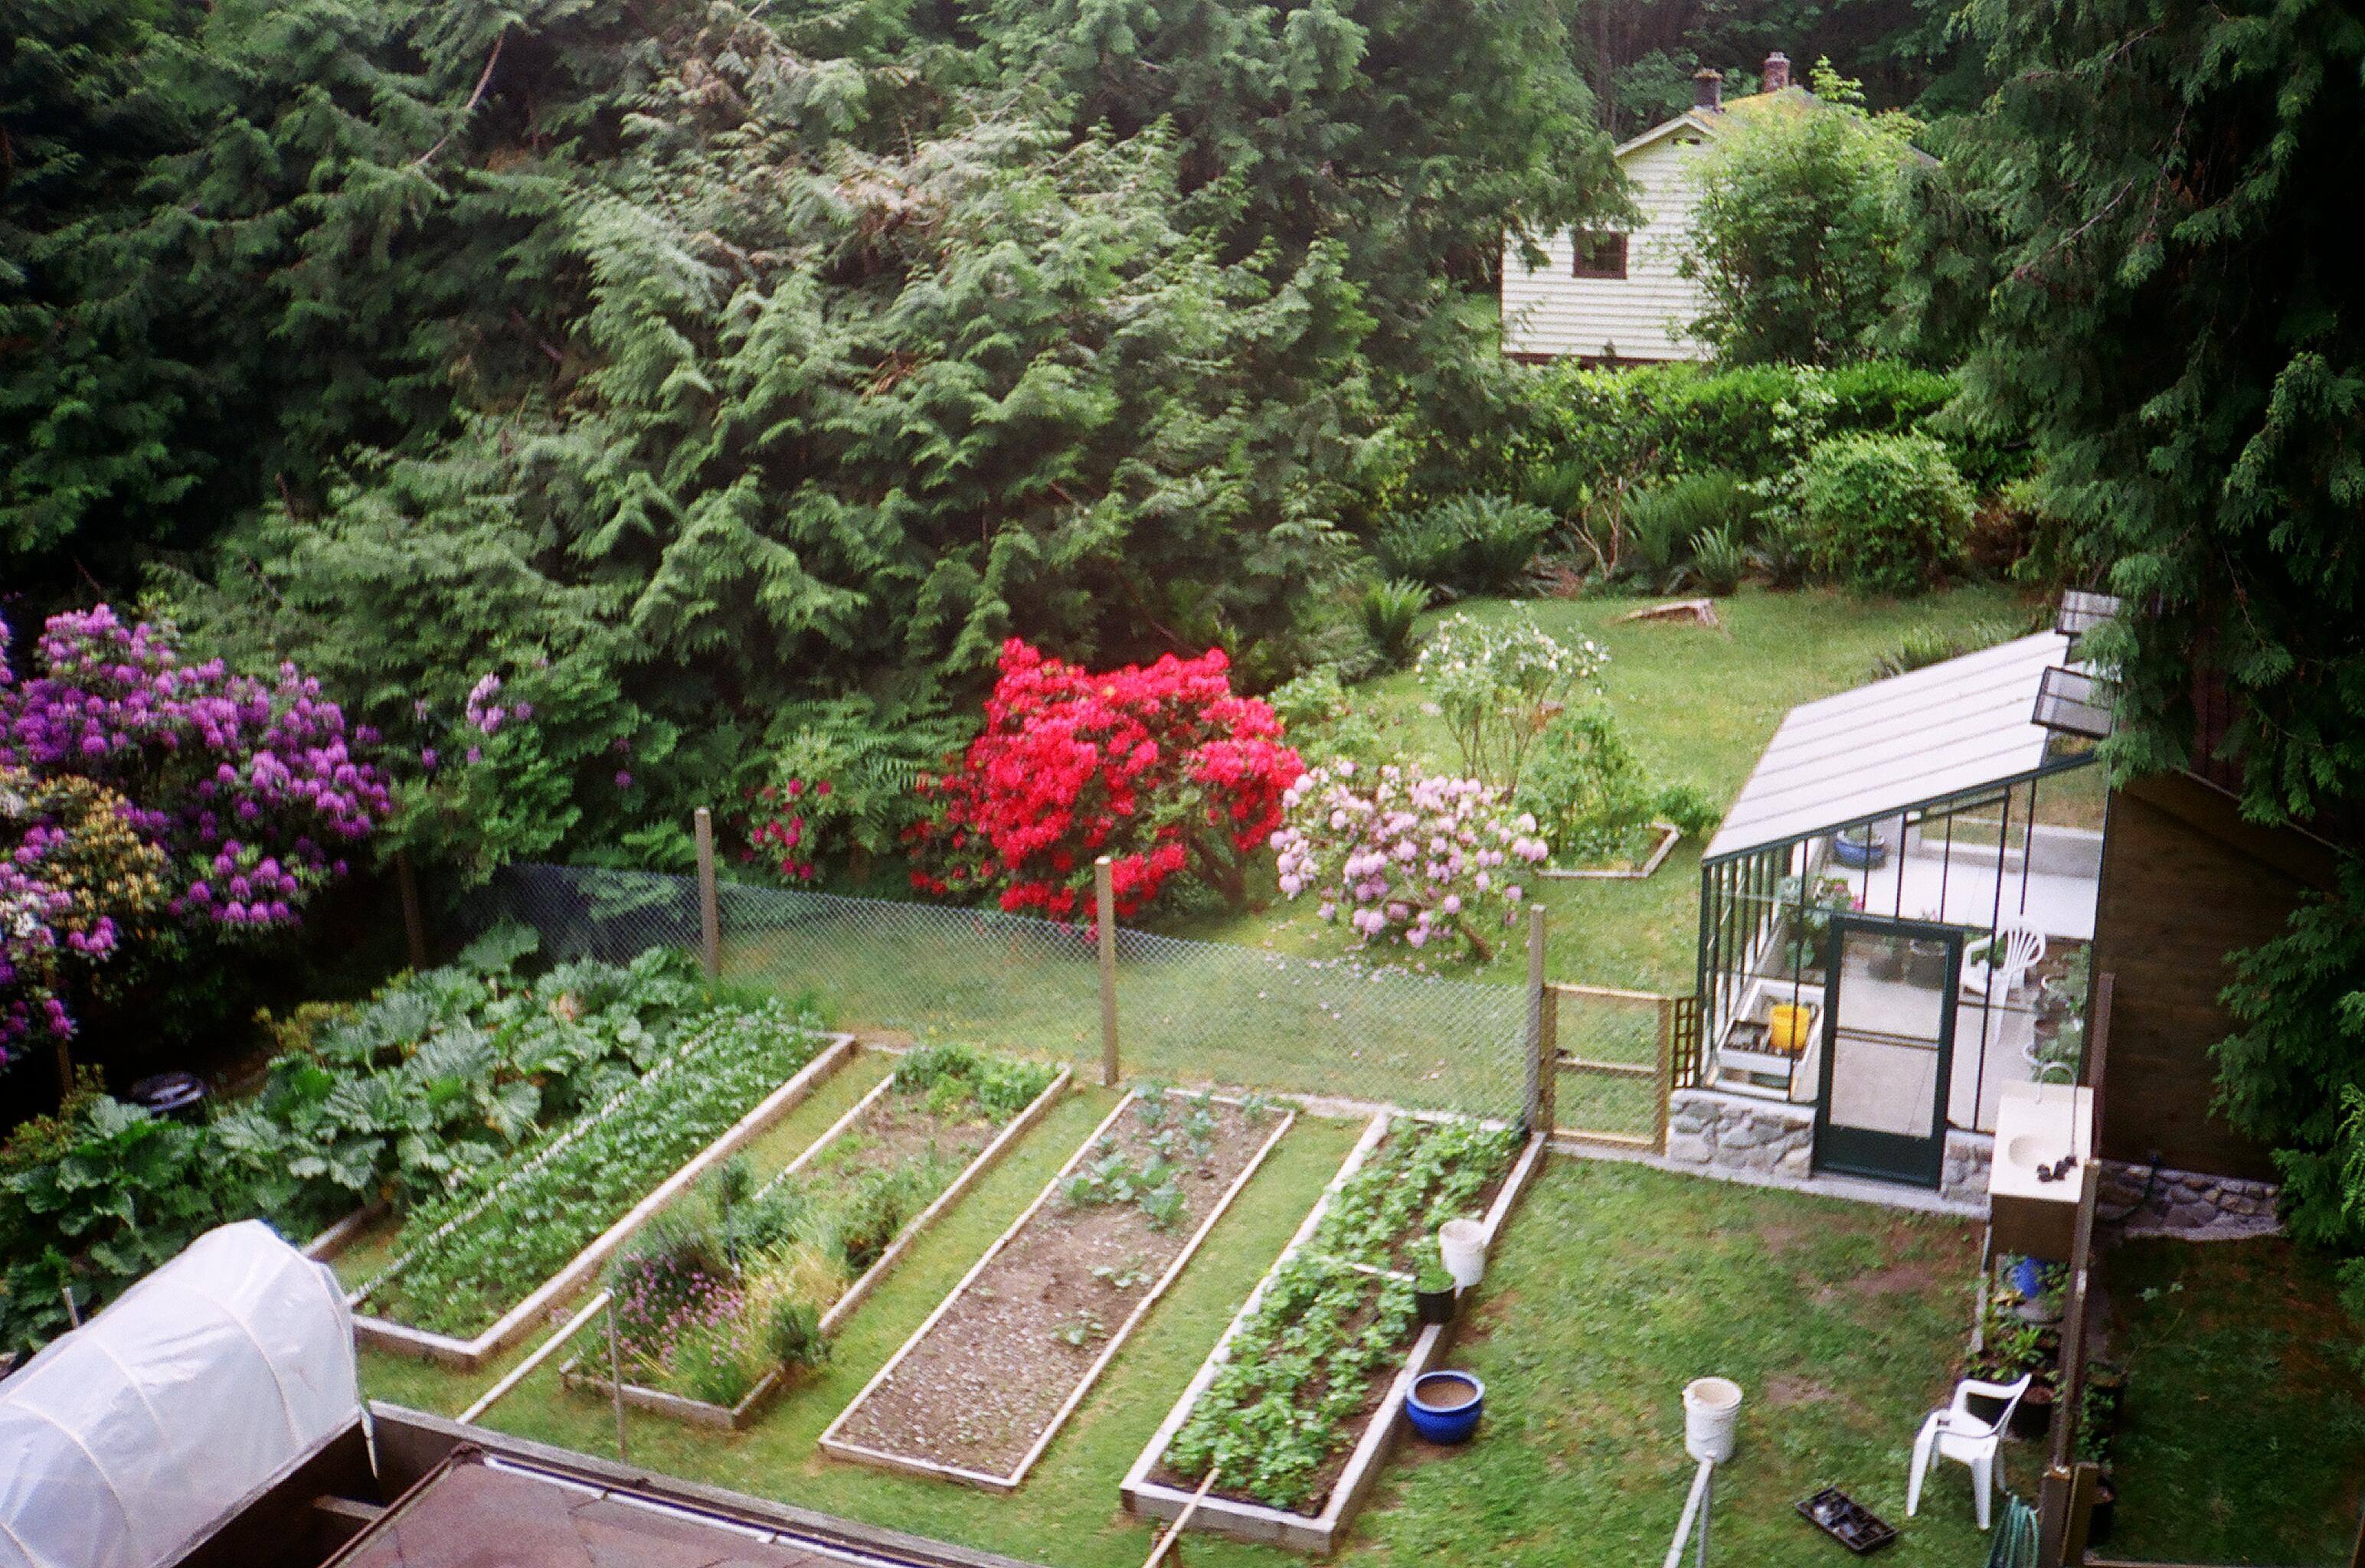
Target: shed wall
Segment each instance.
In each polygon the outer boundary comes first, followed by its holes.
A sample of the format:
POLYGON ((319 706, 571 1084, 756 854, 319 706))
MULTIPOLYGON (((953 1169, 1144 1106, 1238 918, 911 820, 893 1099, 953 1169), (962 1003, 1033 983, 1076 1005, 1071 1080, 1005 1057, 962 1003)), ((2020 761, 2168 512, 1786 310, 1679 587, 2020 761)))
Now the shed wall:
POLYGON ((1572 233, 1555 234, 1546 247, 1550 258, 1543 268, 1531 271, 1521 262, 1516 243, 1506 245, 1502 275, 1502 347, 1507 354, 1537 357, 1577 355, 1624 360, 1703 360, 1709 352, 1685 330, 1700 311, 1700 290, 1676 270, 1689 235, 1698 196, 1694 165, 1704 149, 1698 136, 1685 130, 1636 150, 1620 161, 1645 223, 1631 235, 1625 279, 1574 277, 1575 245, 1572 233))
POLYGON ((2230 799, 2198 780, 2179 773, 2138 780, 2113 793, 2097 912, 2093 972, 2116 977, 2103 1097, 2102 1154, 2113 1159, 2146 1164, 2156 1150, 2170 1169, 2269 1181, 2277 1174, 2266 1153, 2212 1112, 2217 1072, 2210 1048, 2235 1026, 2216 996, 2231 977, 2226 955, 2278 936, 2301 893, 2330 877, 2330 853, 2302 834, 2262 829, 2241 822, 2230 799))

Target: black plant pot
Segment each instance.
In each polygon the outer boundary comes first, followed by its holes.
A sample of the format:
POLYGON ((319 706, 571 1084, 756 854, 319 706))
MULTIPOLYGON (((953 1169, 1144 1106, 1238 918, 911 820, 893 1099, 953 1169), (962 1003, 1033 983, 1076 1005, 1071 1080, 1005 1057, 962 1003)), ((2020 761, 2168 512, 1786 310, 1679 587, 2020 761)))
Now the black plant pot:
POLYGON ((2040 1384, 2030 1388, 2014 1412, 2011 1427, 2012 1436, 2028 1441, 2040 1440, 2048 1435, 2054 1414, 2055 1392, 2051 1387, 2040 1384))
POLYGON ((2108 1476, 2098 1477, 2096 1495, 2089 1518, 2087 1546, 2091 1547, 2106 1544, 2110 1540, 2113 1522, 2116 1495, 2114 1485, 2108 1476))
POLYGON ((1440 1291, 1415 1291, 1415 1299, 1418 1321, 1424 1326, 1441 1326, 1452 1322, 1455 1305, 1455 1291, 1450 1287, 1440 1291))

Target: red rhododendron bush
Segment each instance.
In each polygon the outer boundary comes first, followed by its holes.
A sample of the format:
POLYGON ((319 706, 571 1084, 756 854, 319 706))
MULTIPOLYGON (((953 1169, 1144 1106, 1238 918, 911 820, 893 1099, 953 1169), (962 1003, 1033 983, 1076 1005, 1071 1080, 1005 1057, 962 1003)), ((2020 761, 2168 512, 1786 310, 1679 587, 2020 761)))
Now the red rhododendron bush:
POLYGON ((1283 794, 1305 770, 1268 704, 1233 693, 1222 651, 1101 672, 1087 671, 1013 639, 1002 649, 999 681, 985 705, 985 730, 969 746, 957 771, 922 783, 934 814, 913 829, 916 887, 939 894, 998 891, 1002 908, 1063 919, 1092 913, 1093 861, 1111 855, 1116 912, 1126 918, 1150 902, 1176 877, 1197 877, 1236 902, 1245 898, 1244 864, 1281 823, 1283 794))

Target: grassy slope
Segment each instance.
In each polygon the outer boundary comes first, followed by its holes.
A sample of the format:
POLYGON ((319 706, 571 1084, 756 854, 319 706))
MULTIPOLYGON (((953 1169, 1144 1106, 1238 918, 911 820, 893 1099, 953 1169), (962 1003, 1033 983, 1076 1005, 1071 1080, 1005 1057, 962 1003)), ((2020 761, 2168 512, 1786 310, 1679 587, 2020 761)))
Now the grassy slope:
MULTIPOLYGON (((1694 781, 1721 802, 1732 800, 1789 707, 1862 684, 1876 658, 1917 627, 1960 631, 1984 622, 2020 622, 2029 611, 2007 588, 1983 584, 1910 601, 1864 602, 1826 591, 1777 593, 1753 588, 1717 602, 1723 633, 1676 623, 1613 622, 1645 601, 1621 599, 1519 601, 1482 600, 1463 607, 1489 621, 1526 611, 1555 636, 1589 636, 1610 653, 1603 690, 1643 759, 1664 779, 1694 781)), ((1692 989, 1697 935, 1699 845, 1685 842, 1649 882, 1547 882, 1541 900, 1551 912, 1550 971, 1559 980, 1683 991, 1692 989)), ((1336 949, 1339 934, 1316 919, 1310 898, 1239 916, 1194 922, 1187 935, 1309 954, 1336 949)), ((1437 767, 1455 767, 1456 755, 1441 722, 1420 711, 1421 689, 1407 672, 1361 687, 1407 753, 1437 767)), ((1516 980, 1518 965, 1502 961, 1485 978, 1516 980)))
POLYGON ((2347 1562, 2365 1494, 2365 1381, 2359 1376, 2359 1329, 2339 1305, 2330 1263, 2279 1239, 2202 1245, 2169 1240, 2129 1241, 2107 1254, 2103 1271, 2114 1314, 2113 1349, 2129 1372, 2115 1469, 2120 1496, 2110 1552, 2200 1562, 2328 1565, 2347 1562))

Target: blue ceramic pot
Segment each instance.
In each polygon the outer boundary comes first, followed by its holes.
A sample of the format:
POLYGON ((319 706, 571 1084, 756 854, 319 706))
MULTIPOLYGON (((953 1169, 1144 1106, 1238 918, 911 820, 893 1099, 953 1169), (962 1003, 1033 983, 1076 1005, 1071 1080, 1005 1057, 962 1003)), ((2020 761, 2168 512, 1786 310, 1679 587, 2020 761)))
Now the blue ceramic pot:
POLYGON ((1474 1432, 1482 1414, 1485 1393, 1483 1383, 1472 1373, 1455 1371, 1427 1372, 1418 1379, 1407 1395, 1407 1415, 1416 1432, 1430 1442, 1446 1445, 1465 1443, 1474 1432))

